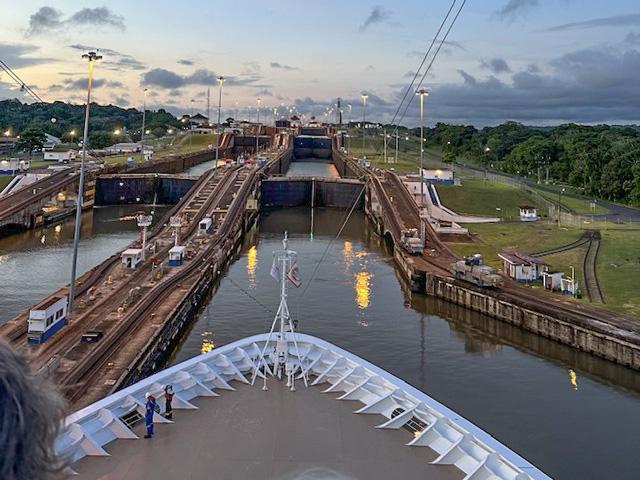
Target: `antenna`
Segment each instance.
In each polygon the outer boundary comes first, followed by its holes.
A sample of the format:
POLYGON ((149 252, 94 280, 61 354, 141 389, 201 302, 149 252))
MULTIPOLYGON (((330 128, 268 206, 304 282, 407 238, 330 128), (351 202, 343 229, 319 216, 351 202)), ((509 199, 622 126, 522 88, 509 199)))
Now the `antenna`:
POLYGON ((210 88, 207 88, 207 118, 209 122, 209 124, 211 124, 210 115, 210 88))
POLYGON ((152 215, 146 215, 144 211, 140 211, 136 213, 136 218, 137 224, 141 229, 142 256, 142 260, 145 260, 146 252, 147 229, 152 223, 152 219, 153 219, 152 215))

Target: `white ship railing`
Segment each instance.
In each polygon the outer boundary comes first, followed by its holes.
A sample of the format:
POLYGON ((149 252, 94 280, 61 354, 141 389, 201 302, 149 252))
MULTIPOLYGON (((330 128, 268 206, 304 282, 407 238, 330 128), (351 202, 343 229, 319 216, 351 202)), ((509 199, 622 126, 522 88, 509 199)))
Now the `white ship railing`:
MULTIPOLYGON (((413 426, 414 437, 407 445, 411 447, 429 447, 439 456, 431 463, 455 466, 465 473, 465 480, 474 480, 490 478, 515 480, 548 479, 547 475, 484 431, 437 401, 386 371, 330 343, 309 335, 296 334, 298 350, 289 342, 289 362, 295 366, 298 378, 309 375, 313 385, 329 383, 324 392, 341 392, 339 400, 359 401, 363 405, 353 413, 362 414, 378 414, 387 418, 375 428, 388 429, 400 429, 409 423, 413 426)), ((64 431, 57 440, 56 451, 72 463, 86 456, 109 456, 103 447, 117 438, 127 439, 138 438, 122 419, 136 412, 144 417, 145 392, 150 392, 158 398, 163 394, 162 385, 172 384, 174 393, 173 407, 177 409, 198 409, 190 400, 200 396, 218 396, 217 390, 235 390, 230 383, 234 380, 249 384, 248 378, 255 371, 268 335, 262 334, 235 341, 166 369, 109 396, 67 417, 64 431)), ((172 423, 159 413, 154 414, 154 423, 172 423)), ((275 347, 276 341, 268 342, 275 347)))

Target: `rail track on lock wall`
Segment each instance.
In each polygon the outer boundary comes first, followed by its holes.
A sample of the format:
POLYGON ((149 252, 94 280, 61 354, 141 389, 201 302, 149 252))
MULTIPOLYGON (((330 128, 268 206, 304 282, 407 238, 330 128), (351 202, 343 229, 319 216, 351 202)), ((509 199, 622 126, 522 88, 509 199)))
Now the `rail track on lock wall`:
POLYGON ((86 388, 86 384, 94 374, 100 370, 118 351, 119 347, 130 332, 135 331, 151 314, 174 288, 183 284, 192 282, 204 274, 205 270, 215 264, 221 264, 224 249, 233 245, 234 233, 239 226, 238 220, 242 218, 247 199, 257 179, 257 171, 253 170, 244 178, 240 187, 233 199, 222 223, 207 246, 174 275, 158 284, 146 293, 143 298, 128 311, 126 315, 96 346, 90 354, 85 356, 71 369, 58 379, 58 383, 65 389, 67 398, 73 403, 77 402, 82 395, 86 388))
MULTIPOLYGON (((113 310, 113 305, 116 301, 123 302, 132 287, 138 284, 150 273, 152 260, 133 271, 130 277, 98 302, 94 303, 89 310, 83 312, 68 325, 61 334, 54 336, 44 343, 36 347, 31 346, 29 350, 33 368, 41 368, 57 352, 64 351, 77 342, 83 332, 91 328, 113 310)), ((162 236, 167 237, 168 232, 164 227, 171 216, 179 213, 194 202, 200 196, 206 193, 208 200, 201 203, 200 207, 190 220, 185 233, 185 238, 191 237, 199 222, 212 209, 212 204, 218 201, 230 189, 238 174, 238 168, 221 173, 213 170, 202 176, 183 201, 165 214, 148 235, 149 242, 162 236)), ((120 262, 120 251, 90 271, 88 275, 81 277, 75 298, 80 299, 91 287, 100 285, 120 262)), ((6 332, 2 332, 15 347, 23 350, 27 348, 26 341, 28 311, 20 315, 13 328, 6 332)), ((165 257, 170 247, 165 247, 154 254, 150 260, 165 257)), ((66 287, 55 294, 66 294, 68 287, 66 287)))
MULTIPOLYGON (((503 287, 490 292, 462 281, 465 287, 510 303, 556 318, 627 341, 635 338, 640 344, 640 335, 636 319, 624 315, 583 304, 543 291, 535 290, 505 277, 503 287)), ((377 192, 384 209, 391 211, 393 230, 400 228, 419 228, 419 208, 413 197, 396 174, 388 171, 376 171, 362 167, 352 161, 351 166, 356 171, 360 170, 359 176, 366 177, 377 192)), ((600 235, 598 231, 587 231, 582 238, 563 246, 556 247, 546 254, 557 253, 588 244, 589 248, 583 260, 583 270, 586 274, 585 285, 592 301, 604 302, 596 268, 597 260, 600 244, 600 235)), ((427 222, 425 226, 427 252, 430 244, 435 255, 424 254, 418 257, 410 257, 416 260, 416 264, 426 266, 428 272, 438 275, 453 283, 462 282, 452 278, 449 268, 450 263, 460 258, 438 238, 436 233, 427 222)))

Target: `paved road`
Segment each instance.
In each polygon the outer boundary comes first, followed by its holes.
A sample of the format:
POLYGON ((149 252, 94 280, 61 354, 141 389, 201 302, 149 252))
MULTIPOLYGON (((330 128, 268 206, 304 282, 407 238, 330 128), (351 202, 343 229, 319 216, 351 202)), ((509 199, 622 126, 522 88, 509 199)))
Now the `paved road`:
MULTIPOLYGON (((611 213, 603 214, 588 214, 596 218, 605 218, 613 220, 617 218, 621 220, 635 222, 640 222, 640 209, 615 203, 600 199, 598 199, 598 204, 609 210, 611 213)), ((532 180, 514 175, 507 174, 503 172, 487 169, 487 173, 494 175, 500 176, 523 183, 533 188, 549 192, 557 196, 557 191, 548 185, 538 184, 532 180)), ((573 193, 565 193, 564 196, 574 198, 583 201, 588 201, 593 198, 573 193)), ((484 173, 485 169, 481 167, 473 165, 457 163, 459 165, 470 170, 484 173)))

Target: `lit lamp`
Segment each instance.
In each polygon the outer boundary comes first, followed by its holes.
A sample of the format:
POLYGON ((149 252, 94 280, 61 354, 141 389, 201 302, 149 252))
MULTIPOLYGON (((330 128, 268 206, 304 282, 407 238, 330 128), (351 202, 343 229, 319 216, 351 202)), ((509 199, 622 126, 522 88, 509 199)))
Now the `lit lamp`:
POLYGON ((76 207, 76 212, 74 230, 72 265, 71 279, 69 291, 68 307, 68 311, 72 313, 75 293, 75 287, 78 247, 80 236, 81 219, 84 188, 84 180, 85 174, 84 170, 86 158, 88 139, 88 132, 92 81, 94 64, 103 58, 94 51, 81 55, 83 60, 87 61, 88 66, 87 100, 86 102, 83 137, 83 146, 80 169, 79 183, 76 207))

